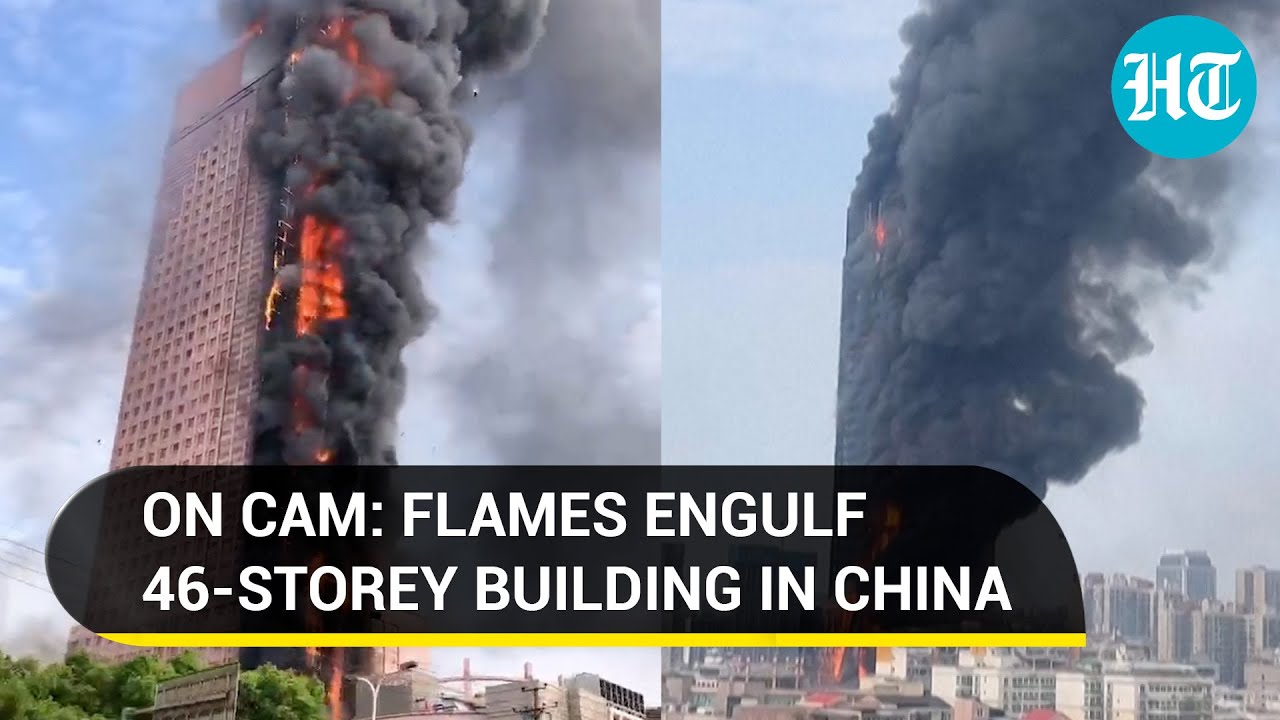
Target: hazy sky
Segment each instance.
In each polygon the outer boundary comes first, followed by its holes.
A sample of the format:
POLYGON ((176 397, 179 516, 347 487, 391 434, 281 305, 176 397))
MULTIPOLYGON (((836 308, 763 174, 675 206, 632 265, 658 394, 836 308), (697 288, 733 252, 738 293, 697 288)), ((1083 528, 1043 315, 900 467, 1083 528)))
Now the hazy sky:
MULTIPOLYGON (((833 455, 836 356, 845 214, 873 117, 889 106, 888 82, 904 52, 896 30, 914 4, 836 0, 666 0, 664 48, 664 461, 668 463, 830 463, 833 455)), ((1067 533, 1082 569, 1151 574, 1158 555, 1165 547, 1204 547, 1220 568, 1220 586, 1230 598, 1231 570, 1244 564, 1280 562, 1274 523, 1280 500, 1275 468, 1280 465, 1280 446, 1269 438, 1280 417, 1280 383, 1270 361, 1280 346, 1280 329, 1268 309, 1280 296, 1272 280, 1280 256, 1274 207, 1277 174, 1243 180, 1243 187, 1260 193, 1241 222, 1246 231, 1227 269, 1216 276, 1198 311, 1185 307, 1152 307, 1144 315, 1157 350, 1129 368, 1141 382, 1148 401, 1141 444, 1105 461, 1078 487, 1052 491, 1048 501, 1067 533)), ((1253 123, 1277 125, 1277 102, 1264 98, 1253 123)))

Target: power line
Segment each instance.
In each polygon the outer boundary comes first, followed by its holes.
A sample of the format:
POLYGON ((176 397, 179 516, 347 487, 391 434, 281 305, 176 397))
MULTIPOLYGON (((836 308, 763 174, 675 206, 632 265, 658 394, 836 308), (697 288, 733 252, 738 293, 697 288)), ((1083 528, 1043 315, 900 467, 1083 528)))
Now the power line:
POLYGON ((44 570, 29 566, 24 563, 21 557, 11 553, 10 552, 6 558, 4 549, 0 549, 0 561, 4 561, 28 571, 42 575, 46 574, 44 570))
POLYGON ((54 593, 48 588, 42 587, 7 573, 0 569, 0 576, 19 583, 36 590, 38 590, 52 595, 54 593))
POLYGON ((16 540, 14 540, 8 537, 0 537, 0 542, 4 542, 43 556, 44 552, 33 547, 16 540))
POLYGON ((14 579, 18 581, 29 583, 42 581, 47 585, 49 580, 45 574, 8 558, 0 556, 0 570, 6 571, 6 576, 14 579), (28 573, 35 576, 38 580, 27 576, 23 573, 28 573), (19 577, 14 577, 15 572, 19 577))
POLYGON ((23 543, 6 537, 0 537, 0 543, 6 543, 28 551, 42 557, 60 562, 86 572, 92 569, 83 565, 56 555, 50 555, 45 552, 23 543))

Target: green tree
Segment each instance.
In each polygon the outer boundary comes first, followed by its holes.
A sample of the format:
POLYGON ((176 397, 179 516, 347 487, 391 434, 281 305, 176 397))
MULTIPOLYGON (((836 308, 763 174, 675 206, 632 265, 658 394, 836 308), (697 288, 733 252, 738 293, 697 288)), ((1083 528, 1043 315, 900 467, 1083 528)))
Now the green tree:
POLYGON ((329 716, 325 704, 325 689, 319 681, 311 677, 284 671, 270 665, 242 673, 237 716, 239 720, 323 720, 329 716))
MULTIPOLYGON (((187 653, 170 661, 141 657, 116 665, 97 662, 82 654, 69 657, 65 662, 43 665, 32 659, 13 659, 0 652, 0 720, 119 720, 124 709, 151 706, 158 683, 195 672, 202 668, 196 655, 187 653)), ((326 720, 325 693, 322 684, 313 678, 266 666, 242 674, 237 715, 242 720, 326 720)))

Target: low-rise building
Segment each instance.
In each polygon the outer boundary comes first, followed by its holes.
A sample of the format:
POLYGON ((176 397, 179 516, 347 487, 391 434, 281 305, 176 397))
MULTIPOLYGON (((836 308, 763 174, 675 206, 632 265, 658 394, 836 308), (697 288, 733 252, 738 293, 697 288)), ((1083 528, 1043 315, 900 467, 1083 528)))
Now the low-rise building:
POLYGON ((1194 666, 1163 663, 1117 661, 1109 663, 1082 663, 1079 668, 1058 672, 1056 709, 1071 720, 1213 720, 1213 681, 1194 666))

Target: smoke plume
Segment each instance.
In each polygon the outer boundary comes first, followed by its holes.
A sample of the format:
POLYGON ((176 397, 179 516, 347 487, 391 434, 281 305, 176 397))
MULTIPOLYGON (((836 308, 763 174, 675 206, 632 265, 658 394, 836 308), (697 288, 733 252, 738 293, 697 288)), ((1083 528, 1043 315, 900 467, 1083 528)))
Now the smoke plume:
POLYGON ((894 107, 876 120, 850 209, 842 338, 837 462, 852 464, 971 463, 1006 471, 1043 495, 1049 482, 1075 483, 1101 458, 1138 440, 1144 396, 1117 365, 1151 348, 1138 317, 1142 300, 1156 287, 1180 290, 1210 263, 1230 229, 1215 214, 1230 189, 1234 168, 1225 154, 1192 164, 1157 162, 1123 132, 1110 103, 1112 65, 1125 41, 1140 27, 1162 16, 1189 13, 1220 19, 1238 32, 1272 25, 1280 5, 1242 0, 1181 0, 1159 3, 1094 0, 931 0, 901 30, 910 50, 894 83, 894 107))
POLYGON ((434 313, 411 262, 431 223, 450 218, 473 135, 456 106, 469 95, 465 76, 502 70, 522 62, 541 34, 547 0, 227 0, 223 14, 277 50, 283 64, 267 91, 254 151, 262 168, 287 188, 280 219, 285 223, 274 254, 277 276, 263 356, 255 462, 394 464, 395 418, 404 396, 403 348, 424 333, 434 313))
MULTIPOLYGON (((660 3, 655 0, 555 0, 544 37, 526 68, 505 91, 516 99, 522 119, 513 201, 491 236, 491 281, 500 306, 498 327, 446 370, 456 399, 454 417, 458 431, 483 440, 499 464, 653 464, 660 459, 660 425, 657 380, 627 363, 638 351, 628 347, 637 334, 656 328, 658 307, 650 288, 658 281, 646 277, 659 260, 660 53, 660 3)), ((645 337, 643 351, 656 350, 655 339, 645 337)))

